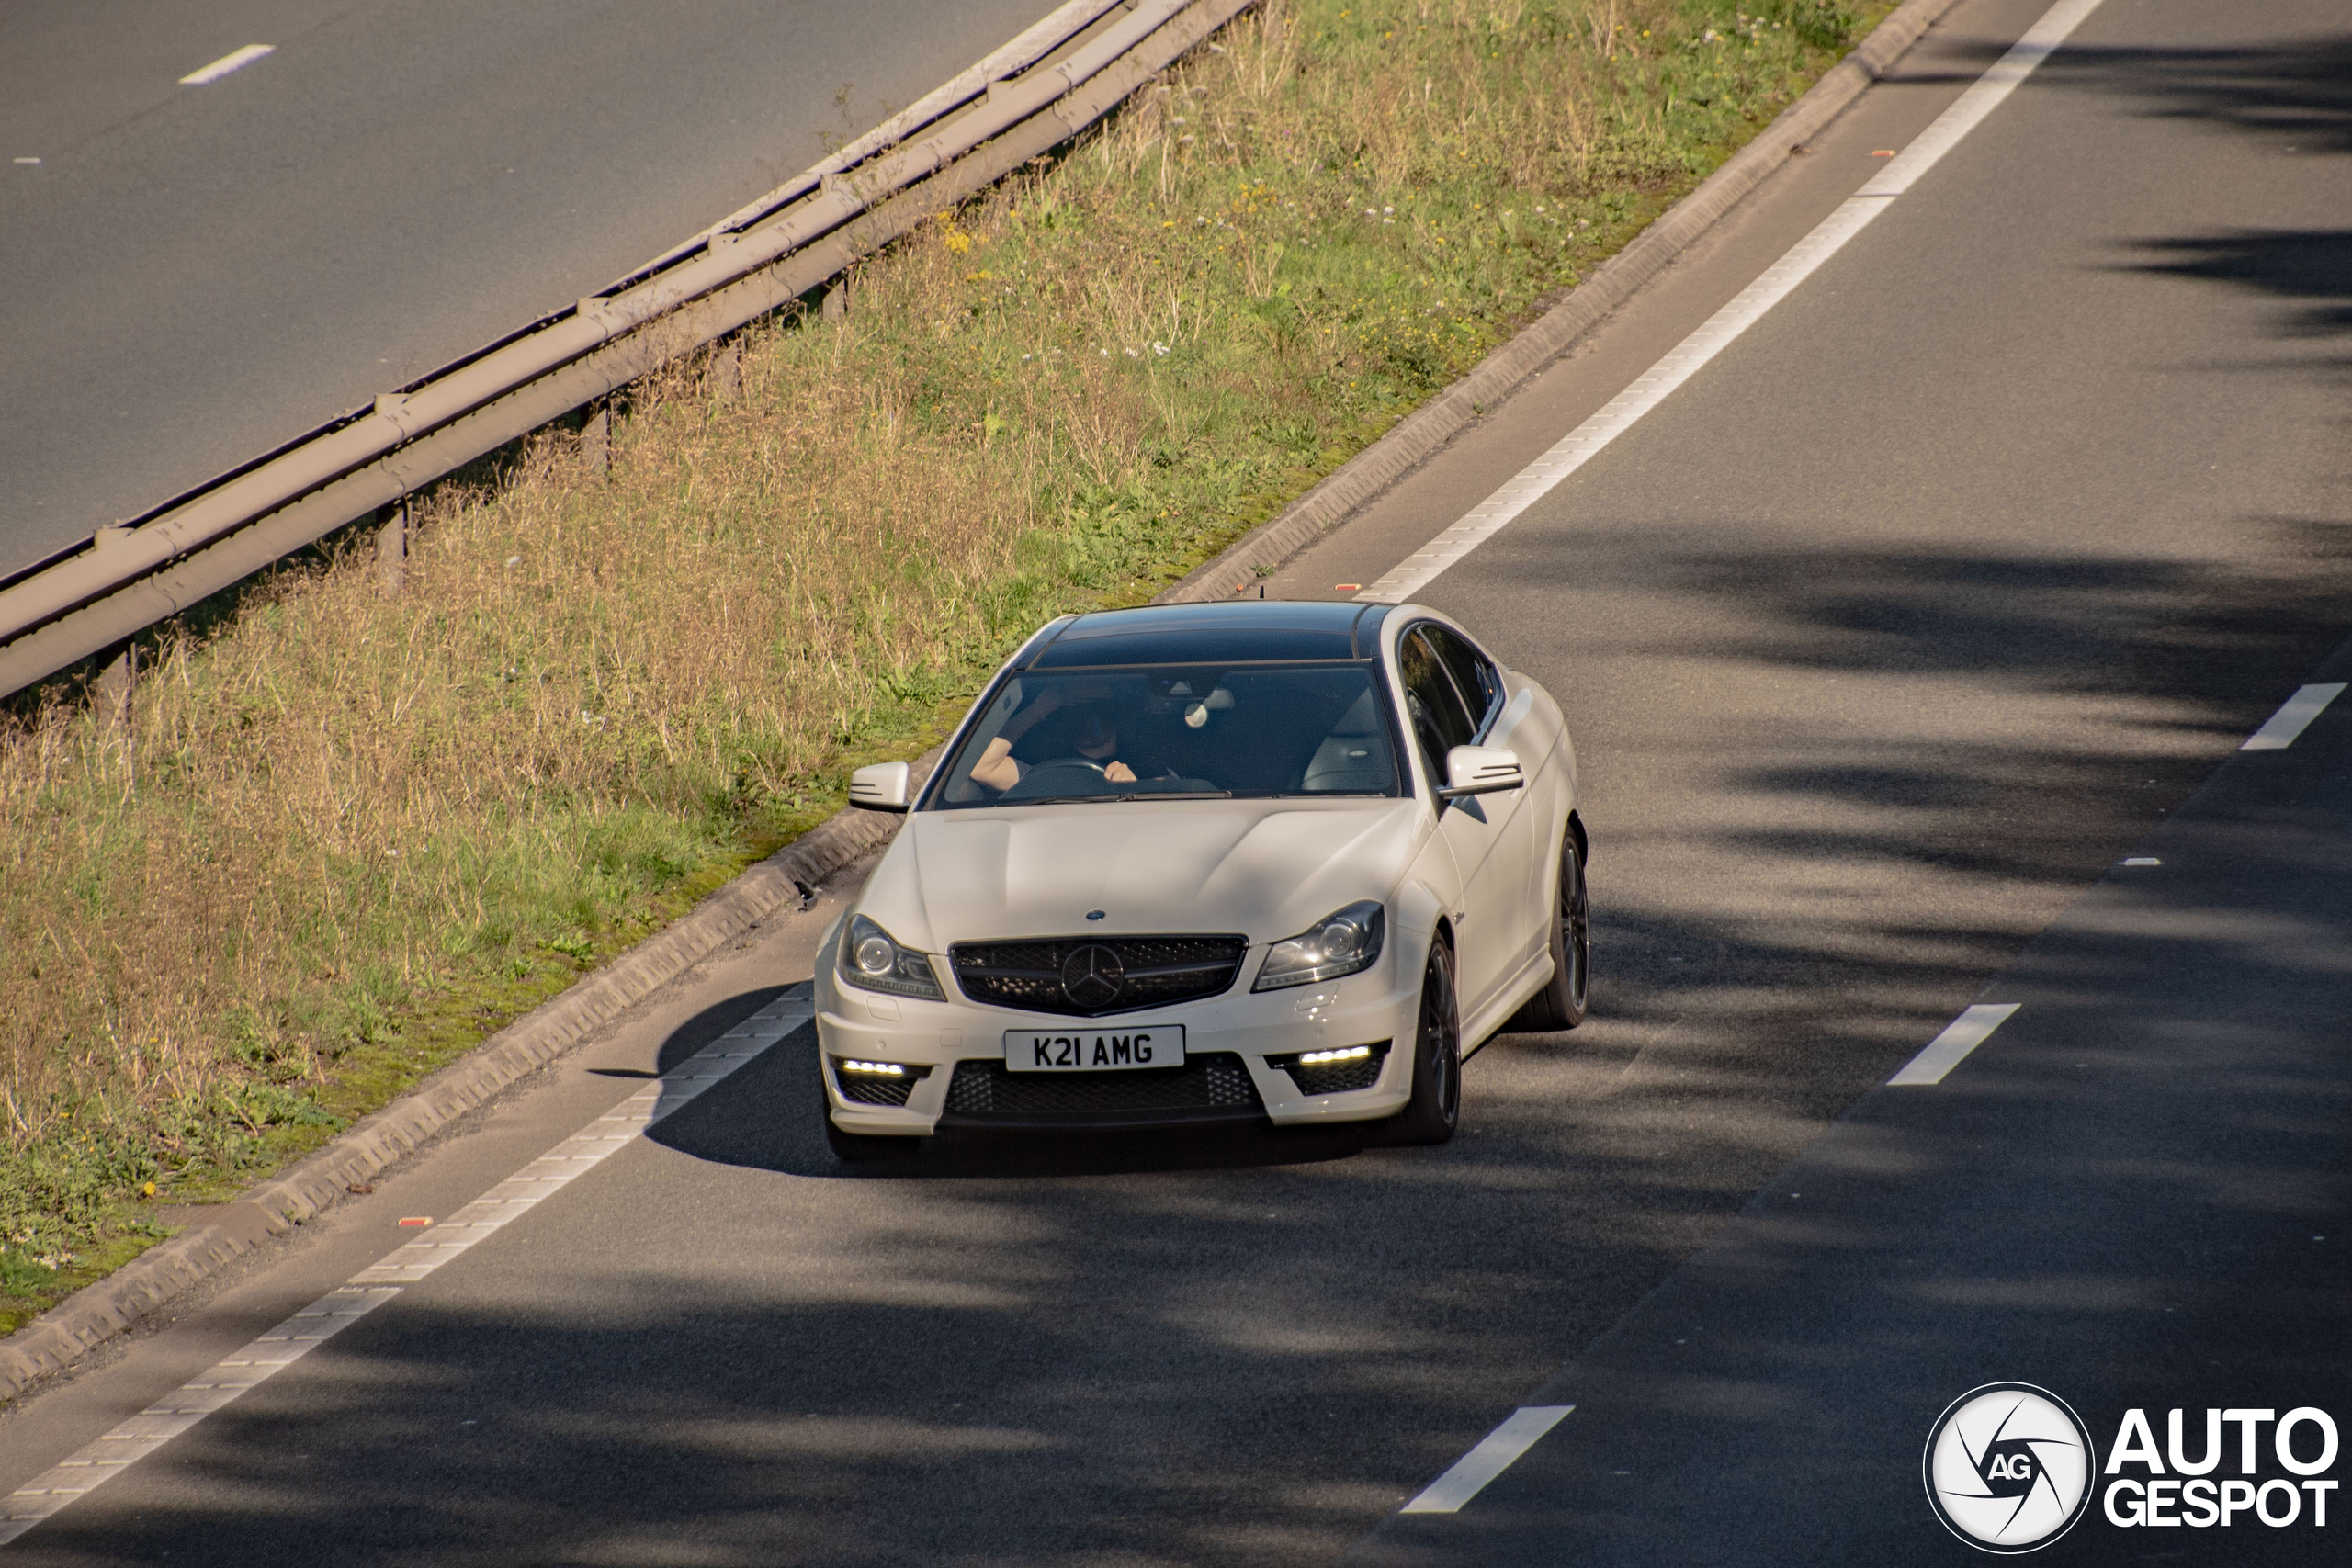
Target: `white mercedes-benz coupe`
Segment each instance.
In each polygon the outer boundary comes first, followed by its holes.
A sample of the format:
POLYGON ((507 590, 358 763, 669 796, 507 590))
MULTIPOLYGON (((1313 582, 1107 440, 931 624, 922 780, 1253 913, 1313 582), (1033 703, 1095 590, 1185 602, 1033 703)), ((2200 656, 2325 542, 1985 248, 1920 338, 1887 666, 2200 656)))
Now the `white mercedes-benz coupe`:
POLYGON ((1442 1143, 1457 1126, 1463 1050, 1504 1027, 1544 1032, 1576 1027, 1587 1010, 1589 920, 1575 758, 1558 706, 1537 683, 1500 665, 1450 618, 1415 605, 1248 602, 1144 608, 1060 617, 1032 637, 981 694, 919 793, 904 762, 857 770, 853 803, 910 816, 820 953, 814 987, 828 1137, 844 1160, 910 1152, 918 1137, 948 1128, 1101 1129, 1236 1122, 1283 1124, 1390 1119, 1397 1141, 1442 1143))

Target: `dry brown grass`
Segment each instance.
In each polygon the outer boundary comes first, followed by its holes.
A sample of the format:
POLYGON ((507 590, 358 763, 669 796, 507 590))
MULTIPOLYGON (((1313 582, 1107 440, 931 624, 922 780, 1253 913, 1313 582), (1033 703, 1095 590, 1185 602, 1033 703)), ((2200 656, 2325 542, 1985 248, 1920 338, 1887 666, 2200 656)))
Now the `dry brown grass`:
POLYGON ((1315 2, 1246 19, 1057 166, 1035 170, 860 267, 847 321, 772 322, 742 339, 740 382, 689 365, 638 390, 604 471, 560 433, 539 438, 492 479, 427 497, 403 590, 383 593, 368 559, 328 554, 248 591, 209 634, 163 633, 122 728, 61 704, 0 732, 0 1212, 9 1288, 39 1297, 37 1264, 129 1222, 147 1181, 195 1190, 279 1158, 642 931, 689 894, 826 809, 854 753, 904 745, 1039 618, 1066 606, 1139 595, 1281 502, 1479 355, 1544 292, 1575 277, 1827 57, 1770 32, 1735 45, 1700 41, 1732 8, 1698 0, 1421 0, 1344 6, 1315 2))

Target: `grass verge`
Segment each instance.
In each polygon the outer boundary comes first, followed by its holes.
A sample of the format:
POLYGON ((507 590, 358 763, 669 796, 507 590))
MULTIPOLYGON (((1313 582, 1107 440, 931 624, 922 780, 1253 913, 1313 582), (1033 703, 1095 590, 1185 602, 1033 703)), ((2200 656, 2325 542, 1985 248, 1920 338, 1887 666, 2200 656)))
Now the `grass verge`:
POLYGON ((1281 0, 1240 21, 1072 148, 859 265, 846 320, 778 319, 747 333, 724 378, 705 361, 639 388, 604 467, 556 434, 428 498, 402 589, 383 592, 368 560, 331 547, 282 569, 202 628, 160 633, 123 724, 61 701, 13 716, 0 739, 0 1332, 161 1236, 152 1206, 220 1199, 390 1098, 837 807, 849 768, 933 739, 1014 641, 1055 612, 1141 600, 1279 508, 1469 367, 1728 155, 1890 6, 1781 0, 1281 0))

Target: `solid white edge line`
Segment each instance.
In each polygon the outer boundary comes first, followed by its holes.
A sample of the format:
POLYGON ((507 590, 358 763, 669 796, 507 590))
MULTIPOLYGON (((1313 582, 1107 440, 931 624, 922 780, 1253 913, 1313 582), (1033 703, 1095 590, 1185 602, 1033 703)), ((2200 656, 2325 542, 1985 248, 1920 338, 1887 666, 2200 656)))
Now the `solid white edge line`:
POLYGON ((1858 195, 1895 196, 1903 194, 2037 69, 2097 7, 2102 0, 2060 0, 2025 32, 2015 45, 1900 153, 1859 190, 1858 195))
POLYGON ((1443 1474, 1402 1507, 1404 1514, 1453 1514, 1512 1464, 1576 1407, 1572 1405, 1520 1407, 1443 1474))
POLYGON ((1930 1086, 1938 1084, 2019 1008, 2019 1003, 1972 1005, 1887 1081, 1889 1086, 1930 1086))
POLYGON ((2317 716, 2346 689, 2346 682, 2304 684, 2238 748, 2242 750, 2282 750, 2290 746, 2317 716))
POLYGON ((1572 474, 1679 387, 1829 259, 1939 160, 2048 57, 2103 0, 2059 0, 2001 59, 1955 101, 1897 157, 1730 301, 1598 412, 1413 555, 1353 596, 1358 603, 1397 603, 1415 595, 1572 474))
POLYGON ((209 85, 273 52, 275 46, 259 44, 248 44, 179 79, 177 85, 209 85))
POLYGON ((238 1350, 0 1500, 0 1546, 13 1540, 301 1357, 359 1317, 376 1309, 634 1140, 647 1128, 797 1031, 814 1016, 813 996, 786 994, 745 1020, 654 1083, 647 1085, 435 1225, 418 1240, 402 1246, 238 1350), (673 1092, 672 1078, 680 1079, 684 1092, 673 1092))

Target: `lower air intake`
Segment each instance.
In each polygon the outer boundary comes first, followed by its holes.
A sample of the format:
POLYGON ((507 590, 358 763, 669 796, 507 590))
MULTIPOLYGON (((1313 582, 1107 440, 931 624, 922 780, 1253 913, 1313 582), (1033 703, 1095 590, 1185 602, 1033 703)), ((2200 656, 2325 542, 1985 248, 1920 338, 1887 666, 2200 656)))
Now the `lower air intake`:
POLYGON ((964 1061, 958 1065, 949 1085, 942 1124, 1046 1127, 1122 1126, 1253 1119, 1263 1115, 1262 1103, 1240 1057, 1228 1052, 1192 1055, 1178 1068, 1088 1073, 1012 1073, 1000 1061, 964 1061))
POLYGON ((833 1067, 835 1082, 842 1098, 851 1103, 900 1108, 907 1104, 915 1083, 930 1074, 928 1068, 895 1076, 871 1075, 843 1070, 837 1062, 833 1067))
POLYGON ((1383 1070, 1386 1052, 1385 1047, 1368 1056, 1324 1065, 1289 1065, 1286 1070, 1302 1095, 1316 1096, 1374 1088, 1383 1070))

